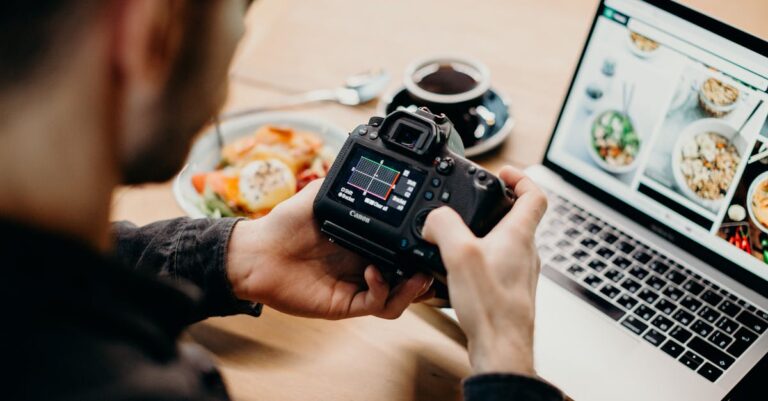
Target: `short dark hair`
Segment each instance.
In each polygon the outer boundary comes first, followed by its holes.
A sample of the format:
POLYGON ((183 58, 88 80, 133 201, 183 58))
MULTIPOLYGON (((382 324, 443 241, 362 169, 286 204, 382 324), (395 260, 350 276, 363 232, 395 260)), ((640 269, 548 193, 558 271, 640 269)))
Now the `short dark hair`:
POLYGON ((88 23, 82 20, 87 15, 84 11, 93 10, 96 5, 108 2, 104 0, 4 0, 0 17, 0 89, 12 84, 24 82, 40 69, 54 48, 68 39, 79 24, 88 23))

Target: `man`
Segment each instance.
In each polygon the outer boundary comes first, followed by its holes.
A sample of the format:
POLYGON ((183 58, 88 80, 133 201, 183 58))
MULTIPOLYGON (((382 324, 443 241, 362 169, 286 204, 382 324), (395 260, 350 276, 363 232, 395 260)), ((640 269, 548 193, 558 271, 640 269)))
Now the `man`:
MULTIPOLYGON (((8 0, 0 17, 0 222, 2 267, 3 357, 7 367, 0 393, 7 400, 227 400, 226 388, 211 361, 200 349, 176 344, 183 327, 206 317, 242 313, 258 315, 262 304, 295 315, 333 319, 367 315, 396 319, 410 303, 430 297, 430 278, 418 274, 396 288, 389 288, 378 270, 355 255, 326 241, 313 221, 311 203, 320 185, 315 183, 258 221, 176 219, 139 228, 124 222, 111 226, 108 221, 111 194, 116 185, 168 180, 179 169, 194 133, 216 112, 226 95, 226 71, 242 29, 244 3, 240 0, 8 0)), ((539 264, 532 233, 546 207, 544 195, 519 171, 507 167, 499 174, 520 196, 516 206, 488 236, 476 239, 453 210, 440 208, 427 218, 424 237, 440 247, 447 269, 452 301, 468 338, 470 359, 475 376, 465 381, 465 397, 472 401, 512 399, 547 400, 561 398, 558 391, 535 378, 532 353, 534 302, 539 264)))

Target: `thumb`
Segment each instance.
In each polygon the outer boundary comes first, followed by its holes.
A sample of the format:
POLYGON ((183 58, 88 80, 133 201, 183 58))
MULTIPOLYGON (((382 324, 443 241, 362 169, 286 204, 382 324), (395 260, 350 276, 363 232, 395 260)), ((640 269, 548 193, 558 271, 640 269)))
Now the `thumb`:
POLYGON ((438 246, 443 254, 452 249, 461 249, 460 245, 476 239, 474 235, 464 222, 458 213, 449 207, 441 207, 431 212, 427 218, 422 233, 424 239, 438 246))

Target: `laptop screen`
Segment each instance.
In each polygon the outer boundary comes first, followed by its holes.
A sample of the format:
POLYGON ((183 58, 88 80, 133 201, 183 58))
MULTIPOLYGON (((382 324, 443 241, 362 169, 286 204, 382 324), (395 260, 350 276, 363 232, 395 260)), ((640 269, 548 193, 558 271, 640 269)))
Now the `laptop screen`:
POLYGON ((546 155, 547 161, 588 182, 699 244, 733 262, 735 269, 743 268, 768 282, 768 58, 642 0, 606 0, 600 9, 546 155))

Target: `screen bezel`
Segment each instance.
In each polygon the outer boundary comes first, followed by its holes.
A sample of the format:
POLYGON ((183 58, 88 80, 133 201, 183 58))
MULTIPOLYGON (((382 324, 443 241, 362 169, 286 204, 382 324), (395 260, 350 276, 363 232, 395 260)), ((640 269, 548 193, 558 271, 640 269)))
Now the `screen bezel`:
MULTIPOLYGON (((586 40, 574 72, 543 157, 543 165, 560 175, 571 184, 580 189, 587 192, 593 197, 642 225, 648 227, 654 232, 704 261, 712 261, 707 264, 718 270, 765 297, 768 297, 768 282, 740 265, 709 249, 704 245, 689 238, 661 221, 654 218, 599 187, 578 176, 549 158, 549 154, 556 134, 561 122, 564 112, 583 62, 597 23, 605 8, 605 0, 600 0, 586 40)), ((768 42, 678 3, 668 0, 642 0, 643 2, 687 21, 757 53, 768 57, 768 42)))

